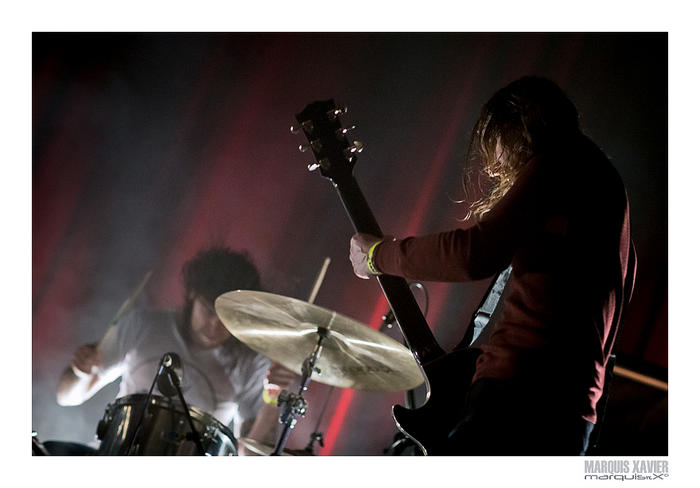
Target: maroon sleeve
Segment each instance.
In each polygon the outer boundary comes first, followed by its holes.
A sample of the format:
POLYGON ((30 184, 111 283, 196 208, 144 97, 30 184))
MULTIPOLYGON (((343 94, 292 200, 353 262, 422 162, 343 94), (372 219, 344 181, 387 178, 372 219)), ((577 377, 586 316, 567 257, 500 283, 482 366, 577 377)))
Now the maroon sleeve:
POLYGON ((448 281, 452 282, 481 279, 490 275, 485 269, 484 262, 476 259, 479 236, 475 226, 468 229, 458 229, 441 233, 382 242, 374 251, 374 263, 378 270, 383 273, 400 276, 410 279, 433 281, 448 281))
POLYGON ((536 221, 542 215, 542 203, 547 193, 543 181, 540 159, 533 159, 527 164, 511 189, 492 210, 488 212, 474 225, 465 229, 457 229, 440 233, 383 242, 375 248, 373 261, 378 270, 384 273, 412 279, 431 281, 466 281, 486 278, 504 269, 510 262, 515 249, 530 230, 535 227, 536 221))

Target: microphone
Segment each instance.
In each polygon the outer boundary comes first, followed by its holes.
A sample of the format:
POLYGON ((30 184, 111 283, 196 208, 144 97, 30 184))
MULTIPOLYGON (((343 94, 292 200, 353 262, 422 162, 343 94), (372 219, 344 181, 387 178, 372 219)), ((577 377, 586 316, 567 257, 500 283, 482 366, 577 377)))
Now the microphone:
POLYGON ((178 395, 178 389, 181 384, 183 376, 183 367, 181 359, 176 353, 168 352, 163 357, 161 361, 161 367, 158 374, 157 383, 159 389, 162 394, 166 396, 171 397, 178 395))

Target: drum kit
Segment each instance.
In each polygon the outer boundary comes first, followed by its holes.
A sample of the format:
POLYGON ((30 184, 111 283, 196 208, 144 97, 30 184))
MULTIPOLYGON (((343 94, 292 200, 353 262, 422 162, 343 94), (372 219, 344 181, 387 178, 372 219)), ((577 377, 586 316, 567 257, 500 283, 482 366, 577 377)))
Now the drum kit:
MULTIPOLYGON (((304 395, 312 381, 336 387, 360 390, 394 392, 414 389, 423 383, 424 378, 412 354, 406 347, 387 335, 347 317, 309 302, 264 292, 239 290, 225 293, 216 299, 215 308, 220 319, 230 333, 258 353, 301 375, 299 387, 296 392, 281 391, 277 403, 280 411, 279 420, 283 427, 275 446, 266 445, 249 438, 236 439, 230 429, 207 413, 186 404, 179 388, 179 379, 172 361, 178 358, 170 352, 164 356, 157 379, 163 371, 177 394, 170 398, 150 394, 131 395, 120 398, 108 406, 97 428, 97 437, 101 442, 94 455, 203 455, 217 456, 238 455, 239 444, 245 448, 247 455, 313 455, 312 442, 302 452, 286 449, 286 442, 299 416, 305 415, 308 405, 304 395)), ((47 455, 45 447, 33 434, 33 455, 47 455)), ((163 386, 159 380, 159 388, 163 393, 163 386)))

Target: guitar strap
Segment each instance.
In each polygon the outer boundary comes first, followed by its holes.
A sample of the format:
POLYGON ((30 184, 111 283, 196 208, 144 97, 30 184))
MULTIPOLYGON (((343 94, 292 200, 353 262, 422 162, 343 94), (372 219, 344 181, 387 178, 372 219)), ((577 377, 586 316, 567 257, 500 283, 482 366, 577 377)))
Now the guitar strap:
POLYGON ((462 340, 454 349, 459 349, 467 347, 477 347, 489 339, 496 320, 490 320, 494 315, 509 279, 512 269, 512 265, 510 265, 494 278, 489 288, 483 298, 477 310, 472 317, 472 319, 462 340))

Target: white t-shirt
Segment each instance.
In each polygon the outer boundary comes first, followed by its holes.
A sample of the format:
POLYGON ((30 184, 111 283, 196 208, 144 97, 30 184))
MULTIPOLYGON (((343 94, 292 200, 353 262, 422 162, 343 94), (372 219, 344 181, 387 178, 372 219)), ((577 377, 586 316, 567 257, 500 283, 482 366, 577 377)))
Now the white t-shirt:
MULTIPOLYGON (((220 346, 212 349, 202 349, 190 343, 183 328, 178 322, 176 310, 137 309, 132 311, 110 330, 102 342, 99 349, 104 367, 103 374, 112 381, 122 376, 118 397, 148 392, 158 371, 161 360, 165 353, 174 352, 180 357, 183 365, 182 392, 188 405, 197 407, 226 425, 233 421, 235 437, 240 437, 243 423, 254 418, 262 405, 262 394, 263 380, 270 363, 268 359, 252 350, 233 336, 220 346)), ((153 393, 161 395, 156 384, 153 393)))

